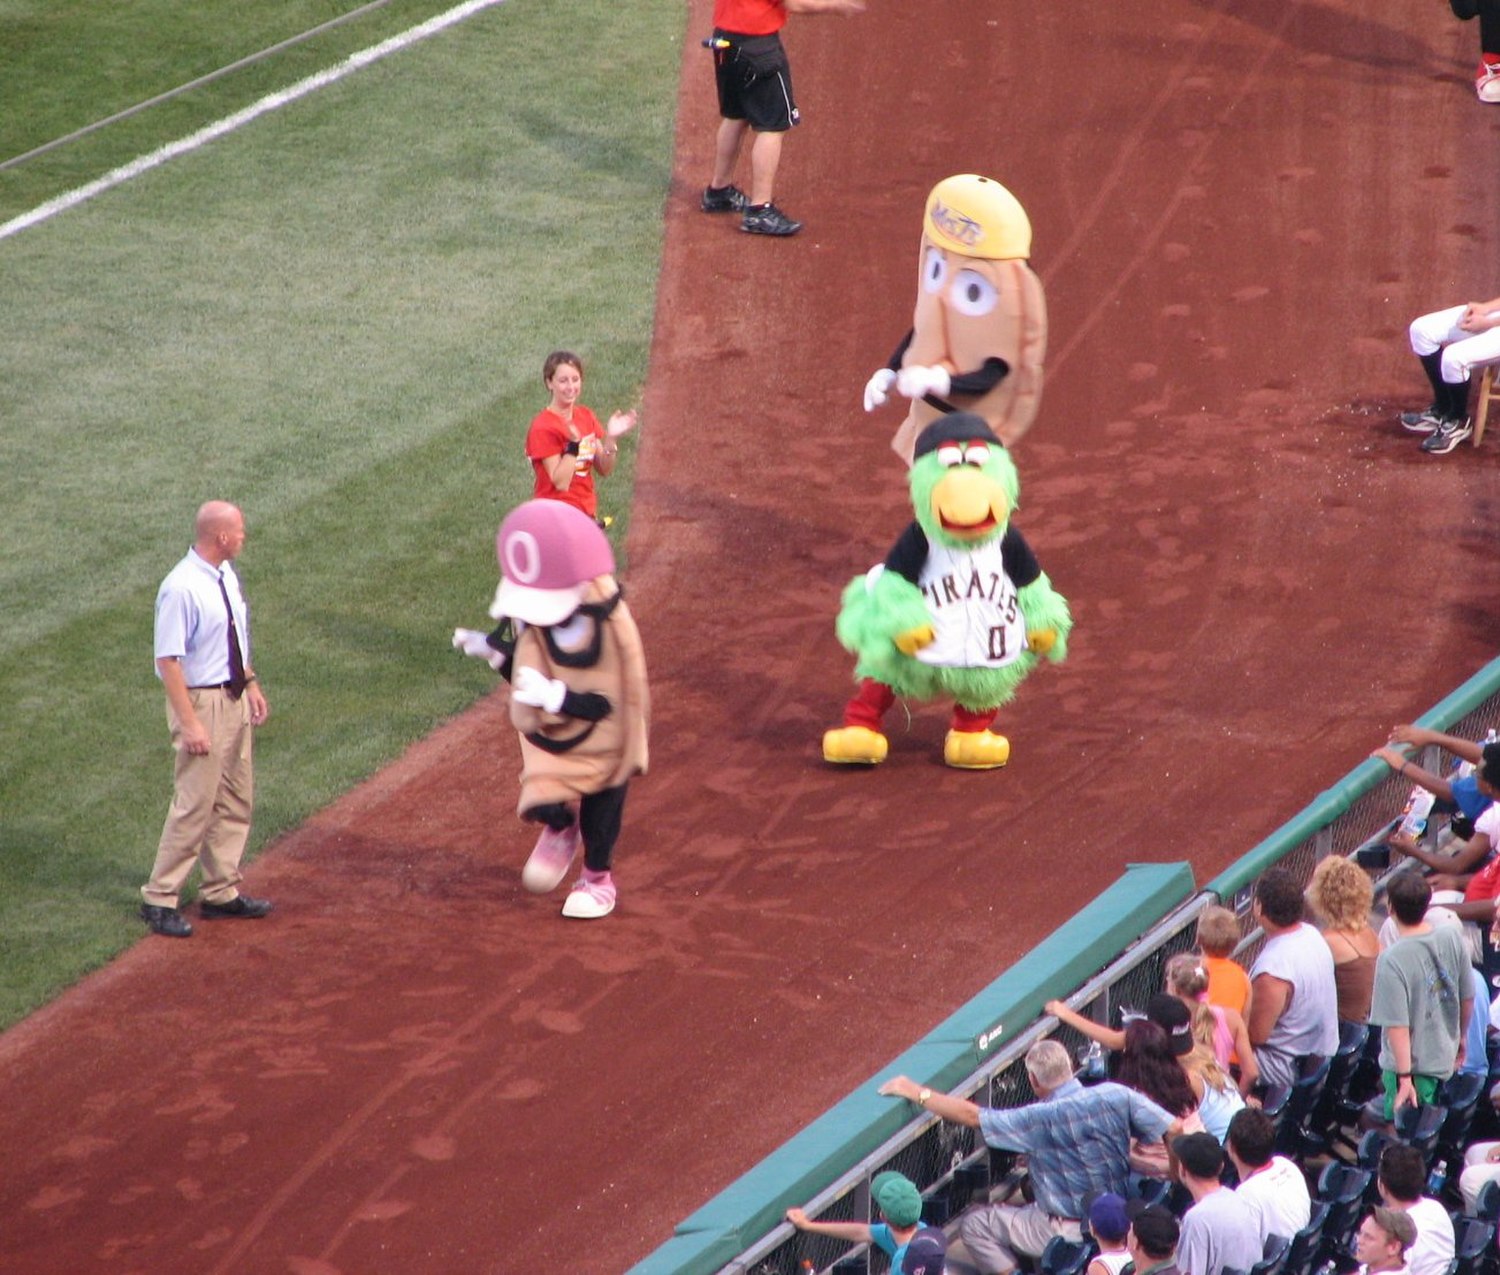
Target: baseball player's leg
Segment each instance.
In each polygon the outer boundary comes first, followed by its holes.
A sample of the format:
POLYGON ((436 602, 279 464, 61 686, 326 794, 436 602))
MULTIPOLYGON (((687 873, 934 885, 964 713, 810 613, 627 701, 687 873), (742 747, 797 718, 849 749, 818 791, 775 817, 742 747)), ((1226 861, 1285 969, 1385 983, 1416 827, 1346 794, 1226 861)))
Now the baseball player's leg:
POLYGON ((1472 335, 1467 335, 1446 345, 1441 353, 1441 372, 1443 380, 1450 385, 1467 385, 1474 368, 1500 361, 1500 328, 1472 335))
POLYGON ((1455 306, 1420 316, 1409 324, 1409 339, 1412 350, 1421 364, 1432 390, 1431 405, 1425 409, 1400 413, 1400 423, 1410 431, 1426 434, 1434 433, 1449 415, 1453 392, 1444 380, 1442 369, 1443 346, 1466 335, 1457 325, 1465 310, 1466 306, 1455 306))
POLYGON ((1420 316, 1409 324, 1409 337, 1412 350, 1418 357, 1439 352, 1442 346, 1450 342, 1461 339, 1466 335, 1457 325, 1467 306, 1459 305, 1420 316))

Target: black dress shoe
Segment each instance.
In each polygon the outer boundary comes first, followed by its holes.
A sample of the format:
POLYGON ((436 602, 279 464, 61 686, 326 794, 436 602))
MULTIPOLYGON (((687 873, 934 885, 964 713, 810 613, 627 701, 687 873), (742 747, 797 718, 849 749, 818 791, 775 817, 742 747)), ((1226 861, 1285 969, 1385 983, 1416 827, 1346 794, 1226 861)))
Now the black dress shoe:
POLYGON ((177 909, 142 903, 139 913, 152 932, 164 936, 185 938, 192 936, 193 928, 177 909))
POLYGON ((273 908, 272 901, 239 895, 225 904, 204 901, 200 903, 200 914, 205 919, 239 918, 244 919, 258 919, 267 915, 273 908))

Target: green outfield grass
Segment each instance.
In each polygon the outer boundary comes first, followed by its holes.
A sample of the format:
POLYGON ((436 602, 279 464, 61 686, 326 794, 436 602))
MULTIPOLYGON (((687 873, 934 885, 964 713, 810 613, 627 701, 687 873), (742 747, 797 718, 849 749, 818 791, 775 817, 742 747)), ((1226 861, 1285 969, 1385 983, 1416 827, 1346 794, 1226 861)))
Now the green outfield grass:
MULTIPOLYGON (((585 401, 601 412, 637 403, 646 371, 683 21, 682 1, 513 0, 0 244, 7 340, 0 344, 0 1026, 14 1021, 142 935, 134 910, 170 792, 170 752, 151 656, 151 604, 160 578, 188 546, 195 506, 213 496, 241 503, 251 532, 240 566, 254 610, 257 658, 274 714, 258 738, 256 848, 300 821, 493 685, 487 670, 448 649, 453 625, 481 625, 494 582, 493 531, 504 510, 530 493, 521 443, 527 421, 545 402, 539 363, 558 344, 586 359, 585 401)), ((6 109, 0 117, 0 161, 356 7, 353 3, 198 4, 185 27, 180 4, 0 2, 6 109)), ((1 221, 445 9, 397 0, 299 49, 0 175, 1 221)), ((627 524, 633 442, 600 490, 619 544, 627 524)))

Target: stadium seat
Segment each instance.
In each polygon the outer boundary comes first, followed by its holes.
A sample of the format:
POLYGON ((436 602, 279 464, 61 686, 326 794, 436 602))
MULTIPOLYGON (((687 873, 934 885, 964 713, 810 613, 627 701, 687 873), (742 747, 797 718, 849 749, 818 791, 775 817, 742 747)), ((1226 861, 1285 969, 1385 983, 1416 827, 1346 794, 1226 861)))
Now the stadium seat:
POLYGON ((1485 1264, 1486 1255, 1491 1253, 1496 1234, 1496 1222, 1477 1218, 1460 1216, 1454 1220, 1456 1275, 1479 1275, 1485 1264))
POLYGON ((1265 1256, 1247 1272, 1239 1271, 1234 1268, 1224 1268, 1221 1275, 1281 1275, 1287 1255, 1287 1241, 1282 1237, 1273 1235, 1267 1238, 1265 1246, 1265 1256))
POLYGON ((1331 1058, 1304 1059, 1304 1071, 1292 1087, 1283 1108, 1277 1118, 1277 1151, 1291 1159, 1301 1159, 1304 1141, 1314 1141, 1315 1135, 1307 1127, 1318 1104, 1331 1068, 1331 1058))
POLYGON ((1371 1129, 1362 1134, 1356 1148, 1357 1162, 1360 1168, 1367 1170, 1373 1174, 1377 1172, 1381 1154, 1386 1146, 1397 1141, 1393 1134, 1381 1129, 1371 1129))
POLYGON ((1438 1134, 1435 1153, 1436 1157, 1446 1162, 1455 1177, 1457 1167, 1462 1165, 1463 1151, 1469 1140, 1481 1096, 1488 1088, 1488 1076, 1460 1072, 1453 1075, 1440 1086, 1435 1101, 1447 1108, 1447 1116, 1438 1134))
POLYGON ((1275 1120, 1279 1120, 1285 1109, 1291 1094, 1291 1087, 1283 1084, 1270 1084, 1265 1086, 1261 1094, 1261 1111, 1275 1120))
POLYGON ((1397 1109, 1394 1124, 1397 1138, 1420 1151, 1426 1163, 1430 1164, 1448 1114, 1447 1108, 1435 1103, 1425 1105, 1401 1107, 1397 1109))
POLYGON ((1356 1075, 1360 1071, 1368 1046, 1370 1031, 1368 1025, 1341 1021, 1339 1025, 1339 1044, 1330 1062, 1329 1072, 1316 1108, 1306 1127, 1306 1136, 1301 1150, 1304 1157, 1326 1153, 1334 1142, 1349 1143, 1342 1133, 1343 1127, 1355 1123, 1360 1103, 1352 1097, 1356 1075))
POLYGON ((987 1158, 983 1158, 977 1162, 960 1165, 952 1174, 947 1192, 947 1204, 948 1216, 952 1217, 962 1212, 973 1203, 987 1200, 990 1187, 990 1172, 987 1158))
POLYGON ((1054 1236, 1048 1243, 1040 1257, 1038 1265, 1039 1275, 1081 1275, 1097 1250, 1091 1243, 1070 1241, 1060 1236, 1054 1236))
POLYGON ((1312 1201, 1309 1223, 1294 1235, 1289 1243, 1282 1275, 1312 1275, 1318 1263, 1325 1223, 1329 1213, 1329 1206, 1324 1200, 1312 1201))
POLYGON ((1131 1199, 1142 1199, 1147 1205, 1156 1204, 1165 1204, 1172 1183, 1163 1180, 1150 1178, 1133 1173, 1129 1180, 1128 1192, 1131 1199))
POLYGON ((1374 1174, 1367 1170, 1334 1161, 1325 1166, 1318 1179, 1316 1197, 1329 1207, 1324 1223, 1319 1260, 1337 1262, 1341 1257, 1348 1258, 1348 1242, 1366 1206, 1365 1196, 1374 1181, 1374 1174))
POLYGON ((1270 1234, 1265 1240, 1262 1260, 1251 1268, 1250 1275, 1283 1275, 1289 1254, 1288 1240, 1284 1237, 1270 1234))

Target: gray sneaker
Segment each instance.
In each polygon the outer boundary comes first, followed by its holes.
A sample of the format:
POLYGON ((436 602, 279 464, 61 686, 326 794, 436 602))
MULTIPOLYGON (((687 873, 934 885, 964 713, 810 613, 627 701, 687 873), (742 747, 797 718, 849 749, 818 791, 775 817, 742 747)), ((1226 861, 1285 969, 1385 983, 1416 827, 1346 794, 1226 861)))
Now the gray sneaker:
POLYGON ((1447 454, 1472 435, 1473 431, 1472 426, 1468 418, 1443 419, 1436 431, 1421 443, 1421 450, 1426 453, 1438 455, 1447 454))
POLYGON ((748 233, 780 237, 795 235, 802 227, 802 223, 789 218, 771 202, 763 205, 751 205, 746 209, 741 226, 742 230, 748 233))
POLYGON ((743 214, 750 206, 748 198, 737 186, 731 184, 720 188, 708 187, 704 190, 700 202, 700 207, 703 212, 710 213, 734 212, 743 214))
POLYGON ((1409 412, 1401 413, 1399 419, 1403 427, 1409 431, 1424 434, 1435 433, 1441 426, 1443 419, 1435 404, 1420 412, 1409 412))

